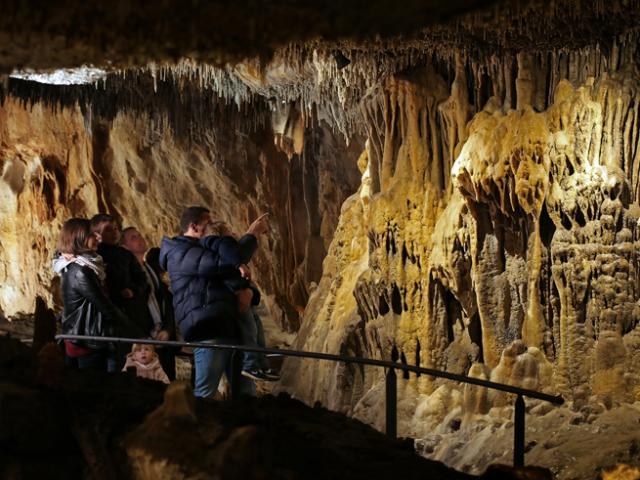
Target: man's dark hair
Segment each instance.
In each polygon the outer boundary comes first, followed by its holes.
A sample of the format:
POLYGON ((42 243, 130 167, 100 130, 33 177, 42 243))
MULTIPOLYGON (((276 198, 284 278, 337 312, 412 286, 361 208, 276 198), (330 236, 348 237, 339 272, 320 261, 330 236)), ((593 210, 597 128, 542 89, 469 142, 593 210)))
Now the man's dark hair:
POLYGON ((102 225, 109 222, 114 221, 113 216, 104 213, 100 213, 93 216, 90 220, 90 227, 92 232, 96 232, 100 230, 102 225))
POLYGON ((180 220, 180 230, 182 234, 186 233, 186 232, 191 224, 199 224, 205 214, 209 214, 210 212, 207 208, 199 206, 192 206, 185 209, 182 214, 180 220))

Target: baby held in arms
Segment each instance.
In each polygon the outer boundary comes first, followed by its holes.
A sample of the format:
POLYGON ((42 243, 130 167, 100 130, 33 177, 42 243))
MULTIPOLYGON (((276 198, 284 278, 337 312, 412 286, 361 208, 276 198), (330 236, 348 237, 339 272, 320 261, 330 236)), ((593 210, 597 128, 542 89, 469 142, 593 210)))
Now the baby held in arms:
POLYGON ((125 365, 122 371, 126 371, 130 367, 136 368, 136 376, 162 382, 168 384, 171 382, 160 364, 158 356, 153 345, 133 343, 132 352, 127 355, 125 365))

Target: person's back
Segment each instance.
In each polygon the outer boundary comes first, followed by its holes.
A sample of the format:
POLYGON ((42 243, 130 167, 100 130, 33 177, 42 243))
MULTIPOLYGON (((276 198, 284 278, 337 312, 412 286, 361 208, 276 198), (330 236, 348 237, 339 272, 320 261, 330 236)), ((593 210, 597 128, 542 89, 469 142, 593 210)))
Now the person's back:
MULTIPOLYGON (((185 340, 214 344, 236 343, 239 336, 237 321, 238 311, 236 297, 224 284, 224 269, 220 268, 218 255, 198 243, 211 220, 209 211, 202 207, 189 207, 183 212, 180 221, 182 235, 172 238, 163 237, 160 254, 160 267, 168 272, 171 284, 176 321, 185 340)), ((194 349, 195 381, 194 394, 199 397, 213 397, 217 390, 222 373, 226 371, 227 376, 231 379, 231 351, 204 347, 198 347, 194 349)), ((249 393, 253 392, 253 384, 243 382, 242 389, 249 393)))
POLYGON ((170 278, 175 317, 183 337, 186 341, 195 341, 216 338, 235 338, 238 334, 235 322, 237 311, 235 295, 224 286, 224 272, 219 268, 217 255, 201 246, 196 239, 182 235, 172 238, 163 237, 160 254, 160 267, 168 273, 170 278))

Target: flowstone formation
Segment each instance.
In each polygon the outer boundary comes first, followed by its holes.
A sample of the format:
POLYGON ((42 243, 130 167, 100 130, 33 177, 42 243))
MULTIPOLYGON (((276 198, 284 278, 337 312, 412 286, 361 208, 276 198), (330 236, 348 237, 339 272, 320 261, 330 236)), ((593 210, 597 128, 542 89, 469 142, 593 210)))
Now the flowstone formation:
MULTIPOLYGON (((614 408, 621 418, 637 418, 640 393, 638 238, 638 102, 637 39, 629 36, 605 54, 597 48, 580 52, 528 53, 479 60, 459 54, 452 63, 455 71, 440 70, 437 62, 388 79, 362 102, 368 130, 367 147, 358 161, 362 174, 360 190, 345 203, 319 286, 310 299, 296 344, 299 349, 363 356, 431 367, 565 396, 572 412, 581 412, 574 424, 594 422, 604 410, 614 408)), ((424 439, 422 452, 474 471, 512 447, 506 432, 498 450, 488 449, 480 456, 481 445, 500 428, 508 430, 513 399, 503 394, 412 375, 398 380, 401 434, 424 439)), ((301 399, 320 402, 384 428, 384 379, 382 370, 339 365, 327 367, 314 361, 287 360, 282 384, 301 399)), ((569 457, 544 456, 541 452, 558 446, 533 442, 530 455, 560 472, 569 457)), ((535 401, 527 402, 535 423, 547 413, 557 421, 557 432, 568 428, 562 415, 535 401)), ((590 465, 561 473, 567 476, 612 462, 601 456, 590 465)), ((630 437, 612 437, 622 450, 630 437)), ((598 427, 582 435, 597 436, 598 427)))

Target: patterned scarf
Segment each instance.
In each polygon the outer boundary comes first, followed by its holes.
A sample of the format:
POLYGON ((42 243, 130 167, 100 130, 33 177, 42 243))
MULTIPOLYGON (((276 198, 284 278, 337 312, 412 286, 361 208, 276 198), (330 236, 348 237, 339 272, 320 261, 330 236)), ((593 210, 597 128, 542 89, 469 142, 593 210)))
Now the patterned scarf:
POLYGON ((53 268, 56 273, 59 274, 71 263, 75 263, 81 266, 85 266, 91 269, 95 273, 99 280, 101 285, 104 285, 106 277, 106 268, 103 260, 101 256, 96 254, 85 253, 78 256, 63 254, 54 258, 53 263, 53 268))

